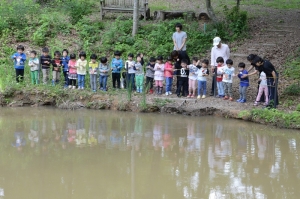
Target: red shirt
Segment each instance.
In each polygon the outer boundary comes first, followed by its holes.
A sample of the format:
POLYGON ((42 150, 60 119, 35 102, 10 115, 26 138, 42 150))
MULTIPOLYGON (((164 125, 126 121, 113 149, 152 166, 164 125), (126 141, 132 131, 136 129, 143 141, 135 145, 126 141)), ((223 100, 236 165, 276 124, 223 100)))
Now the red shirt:
POLYGON ((164 72, 164 76, 167 77, 173 77, 173 72, 172 68, 173 70, 173 65, 167 62, 165 64, 164 72))

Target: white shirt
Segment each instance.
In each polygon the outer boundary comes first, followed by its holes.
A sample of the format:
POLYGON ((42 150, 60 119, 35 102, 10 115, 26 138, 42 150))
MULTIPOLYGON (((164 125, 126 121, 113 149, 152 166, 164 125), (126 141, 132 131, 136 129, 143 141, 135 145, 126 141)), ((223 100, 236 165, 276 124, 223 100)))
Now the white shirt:
POLYGON ((223 68, 224 72, 223 76, 223 80, 222 80, 223 82, 232 83, 233 78, 235 69, 234 69, 233 65, 230 69, 226 64, 223 68))
POLYGON ((222 57, 224 59, 224 63, 226 63, 226 60, 229 59, 230 55, 230 50, 227 44, 224 44, 222 43, 220 48, 219 48, 216 46, 214 46, 211 50, 211 66, 217 66, 216 60, 218 57, 222 57))
POLYGON ((262 71, 260 74, 260 78, 261 82, 260 81, 260 86, 267 86, 267 81, 266 74, 262 71))

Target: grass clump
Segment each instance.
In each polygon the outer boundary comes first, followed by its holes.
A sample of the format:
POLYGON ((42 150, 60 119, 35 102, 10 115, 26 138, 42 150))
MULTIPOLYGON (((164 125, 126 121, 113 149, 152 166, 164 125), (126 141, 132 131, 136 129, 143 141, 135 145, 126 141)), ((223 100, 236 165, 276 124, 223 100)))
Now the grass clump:
MULTIPOLYGON (((239 115, 240 119, 241 118, 247 117, 248 119, 262 123, 268 123, 274 125, 278 127, 287 128, 294 128, 299 129, 300 127, 300 113, 299 111, 295 111, 288 113, 275 109, 253 109, 249 111, 242 111, 239 115)), ((300 109, 299 105, 298 105, 296 110, 300 109)))

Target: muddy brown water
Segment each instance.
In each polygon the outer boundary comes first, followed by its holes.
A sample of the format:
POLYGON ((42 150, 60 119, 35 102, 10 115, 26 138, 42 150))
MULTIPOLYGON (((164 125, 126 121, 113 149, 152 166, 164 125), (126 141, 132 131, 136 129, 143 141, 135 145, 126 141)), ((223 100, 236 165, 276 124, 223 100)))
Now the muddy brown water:
POLYGON ((124 112, 81 110, 71 111, 43 108, 1 108, 0 113, 0 199, 80 199, 84 198, 93 199, 185 199, 208 199, 247 198, 266 199, 299 198, 300 192, 300 136, 299 131, 283 130, 236 120, 212 117, 189 117, 176 115, 140 114, 124 112))

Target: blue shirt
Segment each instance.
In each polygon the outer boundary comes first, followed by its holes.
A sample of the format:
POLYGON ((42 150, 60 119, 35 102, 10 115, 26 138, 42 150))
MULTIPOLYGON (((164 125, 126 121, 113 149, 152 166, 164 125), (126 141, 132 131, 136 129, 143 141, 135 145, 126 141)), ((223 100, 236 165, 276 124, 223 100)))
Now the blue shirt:
POLYGON ((238 77, 240 78, 240 82, 240 86, 244 87, 248 87, 249 85, 249 80, 248 76, 244 78, 241 78, 243 75, 248 74, 248 71, 246 70, 242 70, 244 71, 239 71, 238 77))
POLYGON ((123 67, 123 63, 122 59, 119 59, 113 58, 111 63, 112 73, 120 73, 120 71, 121 71, 123 67))
POLYGON ((64 57, 61 58, 63 69, 63 71, 68 71, 68 63, 70 59, 70 57, 68 56, 64 57))
POLYGON ((26 55, 23 53, 19 54, 21 53, 14 53, 11 57, 14 61, 14 68, 17 69, 24 69, 26 59, 26 55))

